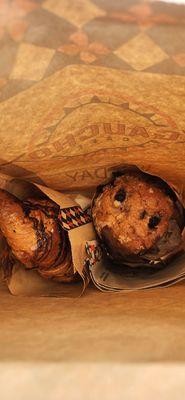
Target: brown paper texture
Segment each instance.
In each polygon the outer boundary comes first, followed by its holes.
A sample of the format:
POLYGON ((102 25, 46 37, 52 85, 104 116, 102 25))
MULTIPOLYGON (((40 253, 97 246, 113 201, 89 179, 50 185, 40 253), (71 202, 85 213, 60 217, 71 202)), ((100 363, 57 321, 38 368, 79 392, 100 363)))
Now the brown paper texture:
POLYGON ((8 283, 8 288, 11 294, 16 296, 39 297, 77 297, 81 295, 83 288, 82 282, 66 284, 54 282, 52 279, 48 280, 41 277, 36 271, 32 270, 26 270, 25 267, 19 264, 15 264, 13 268, 12 275, 8 283))
POLYGON ((21 93, 16 95, 16 102, 13 97, 0 105, 0 134, 3 139, 0 144, 0 152, 5 159, 3 172, 10 174, 58 189, 72 190, 77 189, 85 190, 93 188, 109 175, 109 166, 118 166, 124 163, 135 164, 142 168, 152 169, 153 173, 163 176, 175 183, 184 183, 185 159, 184 133, 185 117, 182 104, 185 98, 185 78, 181 76, 172 76, 148 73, 122 71, 109 68, 80 65, 75 65, 66 67, 21 93), (12 133, 19 138, 15 147, 12 142, 12 133), (21 112, 24 104, 25 112, 21 112))
MULTIPOLYGON (((86 194, 93 193, 96 186, 110 175, 109 165, 120 165, 124 162, 149 168, 151 164, 156 174, 166 176, 170 181, 184 183, 185 165, 184 121, 185 65, 184 45, 185 41, 185 6, 161 1, 139 0, 0 0, 0 171, 8 175, 32 181, 57 189, 73 191, 79 188, 86 194), (153 124, 149 119, 153 119, 159 126, 153 124)), ((86 289, 86 296, 77 299, 66 299, 10 296, 5 288, 0 288, 1 306, 0 352, 1 356, 0 372, 1 392, 2 399, 25 399, 30 400, 44 398, 61 399, 61 385, 64 398, 78 398, 97 399, 103 397, 107 400, 121 399, 138 400, 182 400, 184 396, 185 352, 184 340, 185 316, 183 303, 185 286, 183 282, 165 290, 159 289, 115 294, 86 289)))

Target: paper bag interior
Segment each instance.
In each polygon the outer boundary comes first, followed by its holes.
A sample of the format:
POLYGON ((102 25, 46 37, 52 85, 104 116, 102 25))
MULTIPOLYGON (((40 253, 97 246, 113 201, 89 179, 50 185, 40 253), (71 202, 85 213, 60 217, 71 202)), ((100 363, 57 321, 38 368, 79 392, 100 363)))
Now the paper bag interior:
MULTIPOLYGON (((184 188, 185 166, 185 112, 185 78, 184 31, 185 6, 158 1, 121 1, 105 0, 60 1, 46 0, 14 1, 2 0, 0 7, 0 172, 10 177, 31 181, 58 190, 92 195, 97 185, 109 177, 110 167, 118 167, 124 163, 137 165, 184 188)), ((41 386, 52 400, 61 398, 60 382, 63 382, 64 398, 68 390, 74 399, 78 390, 86 398, 99 398, 103 394, 111 399, 124 392, 117 382, 121 372, 125 398, 131 400, 134 381, 136 391, 143 398, 183 399, 181 389, 184 383, 184 366, 185 358, 184 335, 185 321, 184 296, 185 282, 173 286, 144 292, 124 293, 102 293, 92 286, 81 298, 62 298, 12 297, 2 283, 0 290, 0 314, 1 318, 0 341, 0 381, 6 378, 13 386, 9 390, 10 398, 31 400, 42 396, 38 391, 41 386), (154 390, 160 381, 164 397, 154 390)), ((7 388, 7 384, 1 386, 2 399, 7 388)), ((2 176, 0 183, 6 184, 2 176)))

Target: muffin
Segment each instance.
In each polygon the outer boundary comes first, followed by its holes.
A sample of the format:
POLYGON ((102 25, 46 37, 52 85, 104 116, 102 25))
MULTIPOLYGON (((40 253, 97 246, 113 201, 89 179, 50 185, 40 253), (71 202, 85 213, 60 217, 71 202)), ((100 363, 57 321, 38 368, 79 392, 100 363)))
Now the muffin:
POLYGON ((92 209, 92 216, 95 229, 100 240, 106 252, 112 259, 121 263, 129 262, 133 263, 144 262, 156 263, 169 254, 173 253, 181 247, 182 241, 182 232, 184 225, 184 211, 173 190, 161 179, 139 171, 133 170, 125 170, 122 174, 113 178, 110 183, 100 187, 94 199, 92 209))

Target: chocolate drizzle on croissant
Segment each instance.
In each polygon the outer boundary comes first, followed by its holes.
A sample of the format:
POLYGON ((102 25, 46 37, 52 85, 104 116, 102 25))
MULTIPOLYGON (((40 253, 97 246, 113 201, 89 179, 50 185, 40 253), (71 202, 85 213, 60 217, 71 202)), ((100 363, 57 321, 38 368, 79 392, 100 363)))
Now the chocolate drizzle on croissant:
POLYGON ((63 230, 58 220, 59 206, 49 199, 28 199, 25 201, 21 201, 13 195, 4 190, 0 190, 0 229, 3 236, 6 240, 13 257, 29 268, 36 268, 41 276, 63 282, 70 282, 77 279, 77 274, 74 273, 70 245, 67 232, 63 230))

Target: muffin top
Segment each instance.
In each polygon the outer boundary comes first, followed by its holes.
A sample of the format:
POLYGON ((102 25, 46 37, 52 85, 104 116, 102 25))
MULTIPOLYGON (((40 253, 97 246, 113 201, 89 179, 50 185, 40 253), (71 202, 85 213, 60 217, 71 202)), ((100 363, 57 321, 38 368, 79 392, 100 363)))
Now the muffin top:
MULTIPOLYGON (((136 255, 143 254, 154 247, 165 236, 170 242, 170 236, 173 237, 173 244, 171 243, 170 247, 177 246, 180 240, 180 229, 177 221, 179 218, 179 212, 172 197, 156 182, 146 178, 144 174, 135 174, 130 172, 116 178, 113 182, 104 186, 102 192, 95 198, 92 210, 92 214, 95 228, 100 238, 105 240, 109 247, 117 245, 127 255, 132 254, 136 255), (174 239, 174 232, 175 230, 175 242, 174 239)), ((165 253, 165 247, 161 253, 165 253)), ((168 251, 172 249, 167 246, 168 251)))

